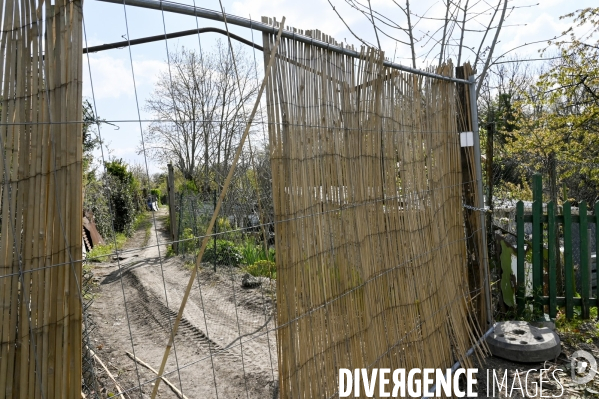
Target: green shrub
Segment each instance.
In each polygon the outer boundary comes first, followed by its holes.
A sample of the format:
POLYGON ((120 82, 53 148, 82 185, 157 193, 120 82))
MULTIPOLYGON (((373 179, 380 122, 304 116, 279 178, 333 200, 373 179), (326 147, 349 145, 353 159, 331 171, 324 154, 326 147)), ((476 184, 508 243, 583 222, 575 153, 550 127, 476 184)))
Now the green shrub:
POLYGON ((219 265, 227 265, 238 266, 242 259, 242 255, 234 242, 226 240, 216 240, 216 250, 214 247, 214 242, 212 239, 208 245, 202 258, 203 262, 215 263, 219 265))
POLYGON ((273 262, 275 261, 275 249, 270 249, 266 252, 262 243, 256 244, 254 240, 250 238, 246 238, 244 242, 240 247, 240 251, 242 255, 242 263, 246 265, 251 265, 261 260, 267 260, 273 262))
POLYGON ((185 228, 179 238, 180 242, 179 243, 179 254, 192 253, 197 249, 196 240, 192 238, 194 238, 193 232, 191 228, 185 228))
POLYGON ((176 254, 173 248, 172 244, 168 244, 167 246, 167 250, 165 256, 167 258, 175 256, 176 254))
POLYGON ((216 222, 215 232, 220 233, 225 233, 223 234, 219 234, 219 237, 224 240, 239 242, 241 241, 242 235, 241 231, 237 230, 233 231, 234 230, 229 221, 227 217, 219 217, 216 222))
POLYGON ((116 232, 125 234, 130 237, 134 231, 134 224, 137 211, 133 193, 129 185, 111 176, 106 178, 107 184, 106 190, 108 199, 109 199, 113 217, 113 225, 116 232))
POLYGON ((198 188, 196 184, 193 180, 184 180, 181 184, 180 182, 178 189, 175 191, 186 193, 193 193, 197 194, 199 192, 198 188))
MULTIPOLYGON (((104 177, 104 196, 109 200, 109 206, 112 211, 112 223, 116 232, 125 234, 130 237, 134 231, 134 224, 136 216, 144 207, 139 183, 128 169, 127 165, 121 160, 114 160, 105 164, 107 172, 104 177)), ((110 230, 109 225, 108 228, 104 227, 103 230, 110 230)))
POLYGON ((240 250, 242 255, 242 263, 246 265, 253 265, 256 261, 260 260, 260 247, 257 246, 252 239, 246 238, 245 242, 240 246, 240 250))
POLYGON ((274 262, 267 260, 260 260, 249 266, 247 266, 244 270, 248 273, 254 276, 259 277, 266 277, 276 279, 276 266, 274 262))

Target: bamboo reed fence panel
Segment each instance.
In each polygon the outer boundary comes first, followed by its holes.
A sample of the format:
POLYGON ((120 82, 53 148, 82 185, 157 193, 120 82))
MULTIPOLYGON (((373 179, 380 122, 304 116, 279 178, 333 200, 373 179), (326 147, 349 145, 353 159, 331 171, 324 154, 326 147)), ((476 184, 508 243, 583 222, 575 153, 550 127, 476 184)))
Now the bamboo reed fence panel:
POLYGON ((74 122, 82 120, 82 63, 81 2, 77 0, 0 0, 1 101, 0 126, 1 151, 0 174, 3 180, 1 188, 0 271, 0 398, 81 398, 81 346, 82 314, 80 290, 82 249, 82 125, 74 122))
MULTIPOLYGON (((339 368, 448 368, 458 359, 466 367, 471 363, 463 356, 480 333, 472 307, 468 279, 462 196, 462 179, 459 136, 456 120, 456 84, 396 71, 383 66, 384 53, 365 47, 359 60, 285 38, 280 42, 276 63, 266 89, 276 232, 278 352, 281 398, 327 398, 337 396, 339 368)), ((306 35, 337 45, 343 45, 318 31, 305 31, 306 35)), ((265 59, 275 38, 264 34, 265 59)), ((454 68, 447 64, 436 72, 450 76, 454 68)), ((262 22, 278 25, 267 17, 262 22)))

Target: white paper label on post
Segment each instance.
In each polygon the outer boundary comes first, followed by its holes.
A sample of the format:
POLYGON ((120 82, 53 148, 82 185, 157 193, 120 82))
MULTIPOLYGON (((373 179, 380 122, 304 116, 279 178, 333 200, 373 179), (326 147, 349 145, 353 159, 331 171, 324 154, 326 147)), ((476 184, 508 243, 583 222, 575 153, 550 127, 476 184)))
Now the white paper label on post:
POLYGON ((460 136, 461 147, 469 147, 474 145, 473 140, 473 132, 462 132, 461 131, 460 136))

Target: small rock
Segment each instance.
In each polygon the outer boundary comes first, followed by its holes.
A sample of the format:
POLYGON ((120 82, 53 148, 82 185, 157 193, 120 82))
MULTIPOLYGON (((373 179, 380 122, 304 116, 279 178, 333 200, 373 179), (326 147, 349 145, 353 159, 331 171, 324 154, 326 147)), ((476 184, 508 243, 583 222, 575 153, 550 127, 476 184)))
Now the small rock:
POLYGON ((258 287, 262 284, 261 280, 253 276, 252 276, 248 273, 247 273, 243 275, 242 280, 242 284, 241 284, 243 288, 254 288, 258 287))

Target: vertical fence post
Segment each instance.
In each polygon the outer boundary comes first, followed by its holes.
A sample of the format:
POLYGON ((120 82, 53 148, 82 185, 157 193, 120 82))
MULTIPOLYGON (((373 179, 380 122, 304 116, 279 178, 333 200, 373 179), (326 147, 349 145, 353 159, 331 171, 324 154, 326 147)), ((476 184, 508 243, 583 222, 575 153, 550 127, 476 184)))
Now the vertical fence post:
MULTIPOLYGON (((596 270, 596 278, 598 282, 599 280, 599 265, 599 201, 594 204, 595 238, 595 250, 596 256, 595 260, 596 270)), ((598 306, 598 314, 599 312, 599 284, 597 284, 597 288, 595 293, 596 299, 596 306, 598 306)))
MULTIPOLYGON (((213 246, 214 254, 214 259, 213 264, 214 272, 216 272, 217 266, 217 258, 218 254, 217 249, 217 241, 218 225, 218 218, 217 216, 216 222, 214 226, 214 235, 213 240, 214 248, 213 246)), ((216 188, 214 191, 214 209, 216 209, 217 201, 217 197, 216 188)))
POLYGON ((532 232, 532 244, 533 284, 533 295, 543 295, 543 262, 542 258, 543 242, 542 238, 543 233, 542 224, 542 179, 541 175, 537 174, 533 176, 533 202, 532 209, 533 213, 532 232))
POLYGON ((573 288, 574 282, 573 271, 572 248, 572 237, 571 228, 572 224, 571 213, 571 203, 567 200, 563 206, 564 226, 563 224, 564 236, 564 255, 565 277, 565 290, 566 312, 566 319, 573 319, 573 295, 574 297, 573 288))
POLYGON ((517 294, 517 300, 518 314, 522 314, 524 310, 526 300, 525 296, 526 292, 526 286, 524 266, 525 260, 525 251, 524 244, 525 246, 524 215, 524 205, 522 201, 518 201, 517 206, 516 223, 517 221, 517 285, 518 289, 517 294))
POLYGON ((171 232, 172 248, 174 252, 177 252, 178 246, 178 239, 177 235, 178 231, 176 209, 175 191, 174 184, 174 172, 172 164, 167 164, 168 170, 167 187, 169 206, 170 228, 171 232))
MULTIPOLYGON (((553 151, 549 156, 548 160, 549 180, 549 200, 554 202, 556 209, 555 215, 559 214, 558 195, 559 190, 557 180, 557 162, 555 153, 553 151)), ((556 291, 556 295, 560 295, 564 292, 563 267, 561 262, 559 233, 554 235, 554 244, 557 249, 557 255, 555 259, 556 291)))
POLYGON ((556 204, 554 201, 550 201, 547 206, 548 224, 547 223, 548 237, 548 257, 549 271, 548 269, 549 277, 549 316, 554 319, 557 315, 557 294, 556 263, 556 225, 555 212, 556 204))
POLYGON ((489 211, 486 216, 487 230, 487 237, 489 245, 489 250, 492 256, 496 254, 495 243, 493 232, 493 169, 494 147, 494 134, 496 125, 495 122, 495 114, 493 108, 491 107, 488 115, 489 119, 487 126, 486 149, 486 168, 487 186, 488 188, 487 193, 486 204, 489 211))
MULTIPOLYGON (((469 88, 469 95, 473 134, 475 173, 477 182, 478 202, 476 205, 481 208, 484 207, 484 200, 482 174, 480 139, 479 134, 476 89, 474 74, 467 79, 470 81, 469 88)), ((485 222, 485 215, 481 212, 479 216, 480 218, 482 250, 482 258, 480 264, 483 270, 484 277, 482 290, 484 290, 487 316, 487 328, 492 322, 492 316, 490 292, 489 269, 488 250, 487 246, 485 222)))
POLYGON ((590 287, 589 270, 590 266, 588 262, 589 243, 587 230, 588 226, 587 215, 587 205, 585 201, 581 201, 579 208, 579 216, 580 220, 579 225, 580 247, 580 276, 581 286, 582 310, 581 312, 583 320, 589 318, 589 307, 590 287))
POLYGON ((592 238, 592 232, 590 228, 588 228, 587 231, 587 238, 588 248, 587 252, 588 266, 588 273, 587 273, 589 289, 589 314, 590 312, 590 308, 593 304, 590 299, 593 295, 592 288, 592 238))
POLYGON ((179 254, 179 240, 182 235, 185 220, 183 219, 185 215, 184 214, 184 200, 183 191, 179 193, 178 208, 176 227, 177 227, 175 238, 176 243, 177 241, 176 253, 179 254))

